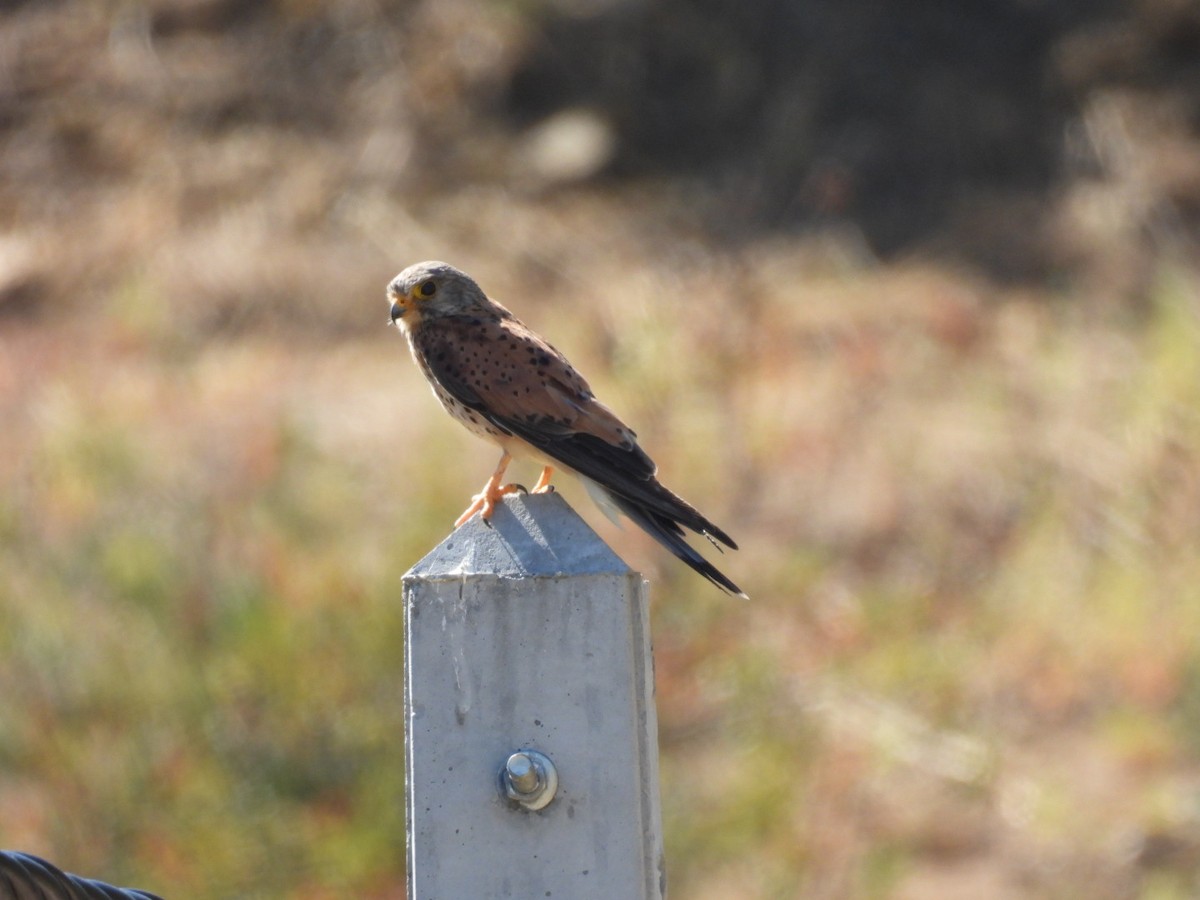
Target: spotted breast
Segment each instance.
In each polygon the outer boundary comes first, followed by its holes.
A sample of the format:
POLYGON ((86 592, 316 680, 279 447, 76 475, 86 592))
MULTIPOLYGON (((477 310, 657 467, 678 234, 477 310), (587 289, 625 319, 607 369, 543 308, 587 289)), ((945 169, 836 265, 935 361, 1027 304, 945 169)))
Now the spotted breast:
POLYGON ((489 420, 479 411, 479 398, 471 388, 472 383, 479 388, 485 378, 494 381, 504 380, 503 365, 488 351, 488 343, 466 342, 454 333, 467 328, 482 329, 482 323, 477 318, 453 324, 443 319, 443 328, 437 331, 419 326, 407 332, 408 342, 413 358, 430 384, 434 394, 445 410, 476 436, 498 441, 512 434, 489 420), (447 388, 443 380, 445 376, 452 377, 458 397, 447 388), (436 360, 437 368, 430 364, 436 360))

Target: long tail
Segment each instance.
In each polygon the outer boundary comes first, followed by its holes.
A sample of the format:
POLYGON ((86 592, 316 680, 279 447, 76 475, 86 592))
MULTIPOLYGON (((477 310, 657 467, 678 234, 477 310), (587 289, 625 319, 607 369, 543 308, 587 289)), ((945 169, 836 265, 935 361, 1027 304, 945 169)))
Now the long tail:
POLYGON ((601 486, 595 486, 606 495, 606 499, 688 566, 715 585, 732 594, 747 599, 748 595, 686 542, 680 522, 712 540, 714 535, 731 548, 737 548, 724 532, 705 519, 694 509, 656 482, 652 482, 658 495, 653 505, 623 496, 601 486), (669 516, 664 510, 666 496, 677 502, 669 505, 676 507, 669 516))

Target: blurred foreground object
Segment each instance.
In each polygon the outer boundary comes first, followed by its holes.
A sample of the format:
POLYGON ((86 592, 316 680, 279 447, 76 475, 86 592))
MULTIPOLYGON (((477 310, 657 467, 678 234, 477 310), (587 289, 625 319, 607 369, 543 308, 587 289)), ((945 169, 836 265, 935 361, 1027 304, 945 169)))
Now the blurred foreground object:
POLYGON ((140 890, 117 888, 101 882, 66 873, 39 857, 14 851, 0 851, 0 895, 7 900, 163 900, 157 895, 140 890))

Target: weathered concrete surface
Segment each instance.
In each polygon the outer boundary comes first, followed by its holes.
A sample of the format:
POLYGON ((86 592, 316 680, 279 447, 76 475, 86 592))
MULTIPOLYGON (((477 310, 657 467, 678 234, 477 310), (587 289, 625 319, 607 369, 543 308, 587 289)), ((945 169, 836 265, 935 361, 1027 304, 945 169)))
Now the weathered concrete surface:
POLYGON ((406 673, 409 893, 411 900, 462 898, 658 898, 665 894, 659 802, 653 675, 644 584, 556 494, 508 497, 488 528, 476 517, 457 530, 408 572, 403 580, 407 616, 406 673), (556 799, 542 811, 528 812, 500 796, 497 776, 510 752, 523 748, 539 749, 554 761, 561 781, 556 799))

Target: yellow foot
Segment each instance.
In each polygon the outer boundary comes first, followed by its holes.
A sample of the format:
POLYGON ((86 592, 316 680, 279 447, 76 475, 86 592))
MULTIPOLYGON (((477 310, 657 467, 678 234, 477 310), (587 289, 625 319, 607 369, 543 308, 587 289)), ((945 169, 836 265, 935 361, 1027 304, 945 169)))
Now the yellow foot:
POLYGON ((550 483, 554 470, 552 466, 545 466, 538 479, 533 489, 532 493, 537 494, 553 492, 554 488, 550 483))
POLYGON ((504 495, 519 492, 524 492, 525 488, 518 484, 509 484, 497 487, 492 487, 474 496, 471 504, 458 518, 455 522, 455 527, 459 527, 467 521, 477 512, 481 511, 481 516, 485 523, 490 525, 490 520, 495 510, 496 505, 504 495))

